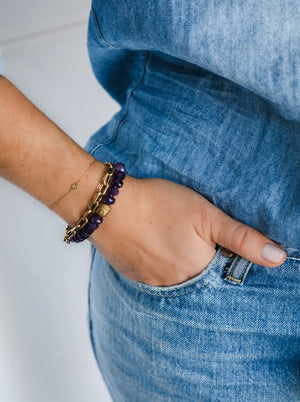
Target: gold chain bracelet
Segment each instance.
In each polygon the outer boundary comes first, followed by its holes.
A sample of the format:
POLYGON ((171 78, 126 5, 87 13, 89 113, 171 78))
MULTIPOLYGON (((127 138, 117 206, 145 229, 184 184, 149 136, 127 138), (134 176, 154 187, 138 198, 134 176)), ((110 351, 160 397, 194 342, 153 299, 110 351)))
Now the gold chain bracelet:
POLYGON ((73 183, 67 193, 66 193, 62 196, 55 202, 51 204, 51 205, 47 208, 52 209, 61 201, 71 192, 78 189, 78 187, 80 183, 83 179, 88 171, 97 160, 95 159, 93 159, 93 160, 85 171, 82 175, 77 181, 73 183))
POLYGON ((103 178, 101 178, 97 186, 96 191, 84 214, 72 228, 70 225, 67 227, 65 235, 63 239, 65 242, 69 244, 71 240, 75 237, 79 230, 83 229, 87 224, 92 216, 96 213, 97 209, 98 209, 102 199, 108 189, 110 185, 111 178, 114 172, 114 168, 111 162, 105 162, 105 172, 103 178))

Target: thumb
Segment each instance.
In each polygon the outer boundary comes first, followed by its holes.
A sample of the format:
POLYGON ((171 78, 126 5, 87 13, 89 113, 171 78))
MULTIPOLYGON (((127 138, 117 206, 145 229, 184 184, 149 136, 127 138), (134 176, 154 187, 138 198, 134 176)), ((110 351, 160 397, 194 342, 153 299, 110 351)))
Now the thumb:
POLYGON ((211 224, 211 239, 216 243, 228 249, 250 261, 257 264, 268 267, 275 267, 280 265, 286 260, 286 252, 274 242, 258 231, 244 224, 233 219, 214 206, 213 221, 211 224))

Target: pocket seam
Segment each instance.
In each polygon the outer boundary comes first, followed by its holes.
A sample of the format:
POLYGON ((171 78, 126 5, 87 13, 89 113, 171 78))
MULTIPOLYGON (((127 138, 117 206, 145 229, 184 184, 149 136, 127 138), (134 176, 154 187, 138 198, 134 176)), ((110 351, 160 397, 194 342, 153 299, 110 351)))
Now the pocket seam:
MULTIPOLYGON (((131 280, 120 274, 108 263, 108 268, 115 274, 116 274, 130 286, 136 289, 140 292, 149 295, 158 297, 169 298, 178 297, 190 293, 208 286, 209 282, 201 284, 199 282, 206 279, 205 278, 217 268, 218 270, 222 270, 223 268, 222 259, 220 259, 220 248, 216 253, 213 259, 205 269, 199 274, 185 282, 182 283, 182 287, 177 289, 175 288, 169 287, 169 289, 162 287, 161 289, 158 287, 154 290, 149 289, 149 292, 144 286, 144 284, 139 284, 138 282, 131 280), (174 292, 180 292, 181 289, 185 291, 178 293, 174 292)), ((174 285, 174 287, 181 285, 179 283, 178 285, 174 285)), ((216 271, 215 276, 218 275, 216 271)))
MULTIPOLYGON (((170 298, 178 297, 186 294, 191 293, 199 289, 201 289, 208 286, 208 283, 204 284, 201 286, 196 286, 192 289, 184 292, 182 293, 169 295, 167 294, 160 294, 158 289, 157 293, 148 292, 142 288, 139 287, 138 284, 132 283, 128 283, 126 280, 126 283, 130 286, 136 289, 140 292, 149 295, 157 297, 170 298)), ((121 275, 108 264, 109 268, 115 273, 122 278, 127 279, 129 279, 121 275)), ((112 283, 108 273, 106 272, 105 271, 105 275, 111 284, 112 283)), ((190 286, 195 285, 199 282, 200 278, 197 281, 187 286, 190 286)), ((164 291, 167 292, 172 292, 172 290, 168 291, 164 291)), ((177 290, 173 290, 173 292, 175 291, 177 290)))
MULTIPOLYGON (((145 291, 143 288, 138 288, 138 286, 135 287, 141 292, 150 295, 158 297, 171 298, 178 297, 186 294, 191 293, 199 289, 201 289, 208 286, 208 283, 207 283, 200 286, 194 288, 194 289, 186 291, 182 293, 171 295, 166 295, 157 293, 153 293, 145 291)), ((197 282, 196 282, 192 284, 187 286, 191 286, 197 284, 197 282)), ((171 289, 170 292, 172 291, 171 289)), ((167 290, 166 292, 168 292, 167 290)))

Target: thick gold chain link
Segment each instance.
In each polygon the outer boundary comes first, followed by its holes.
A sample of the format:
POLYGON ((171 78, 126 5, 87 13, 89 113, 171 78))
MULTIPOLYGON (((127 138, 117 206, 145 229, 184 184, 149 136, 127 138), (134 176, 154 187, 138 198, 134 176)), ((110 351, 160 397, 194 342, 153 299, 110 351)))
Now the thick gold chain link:
POLYGON ((68 245, 71 240, 77 233, 81 229, 85 227, 92 215, 94 215, 103 197, 107 191, 110 185, 111 178, 114 172, 114 168, 111 162, 105 162, 105 172, 104 176, 100 180, 97 186, 96 191, 90 203, 89 203, 87 211, 84 214, 79 220, 74 227, 69 226, 67 227, 65 235, 63 239, 68 245))

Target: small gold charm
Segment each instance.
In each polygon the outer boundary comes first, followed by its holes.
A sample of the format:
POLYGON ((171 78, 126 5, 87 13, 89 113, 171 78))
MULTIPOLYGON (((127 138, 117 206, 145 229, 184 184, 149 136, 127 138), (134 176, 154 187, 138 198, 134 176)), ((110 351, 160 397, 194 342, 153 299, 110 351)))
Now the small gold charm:
POLYGON ((96 211, 97 215, 101 216, 99 217, 104 217, 108 215, 110 213, 111 209, 111 207, 110 206, 103 203, 100 203, 99 206, 96 211))

